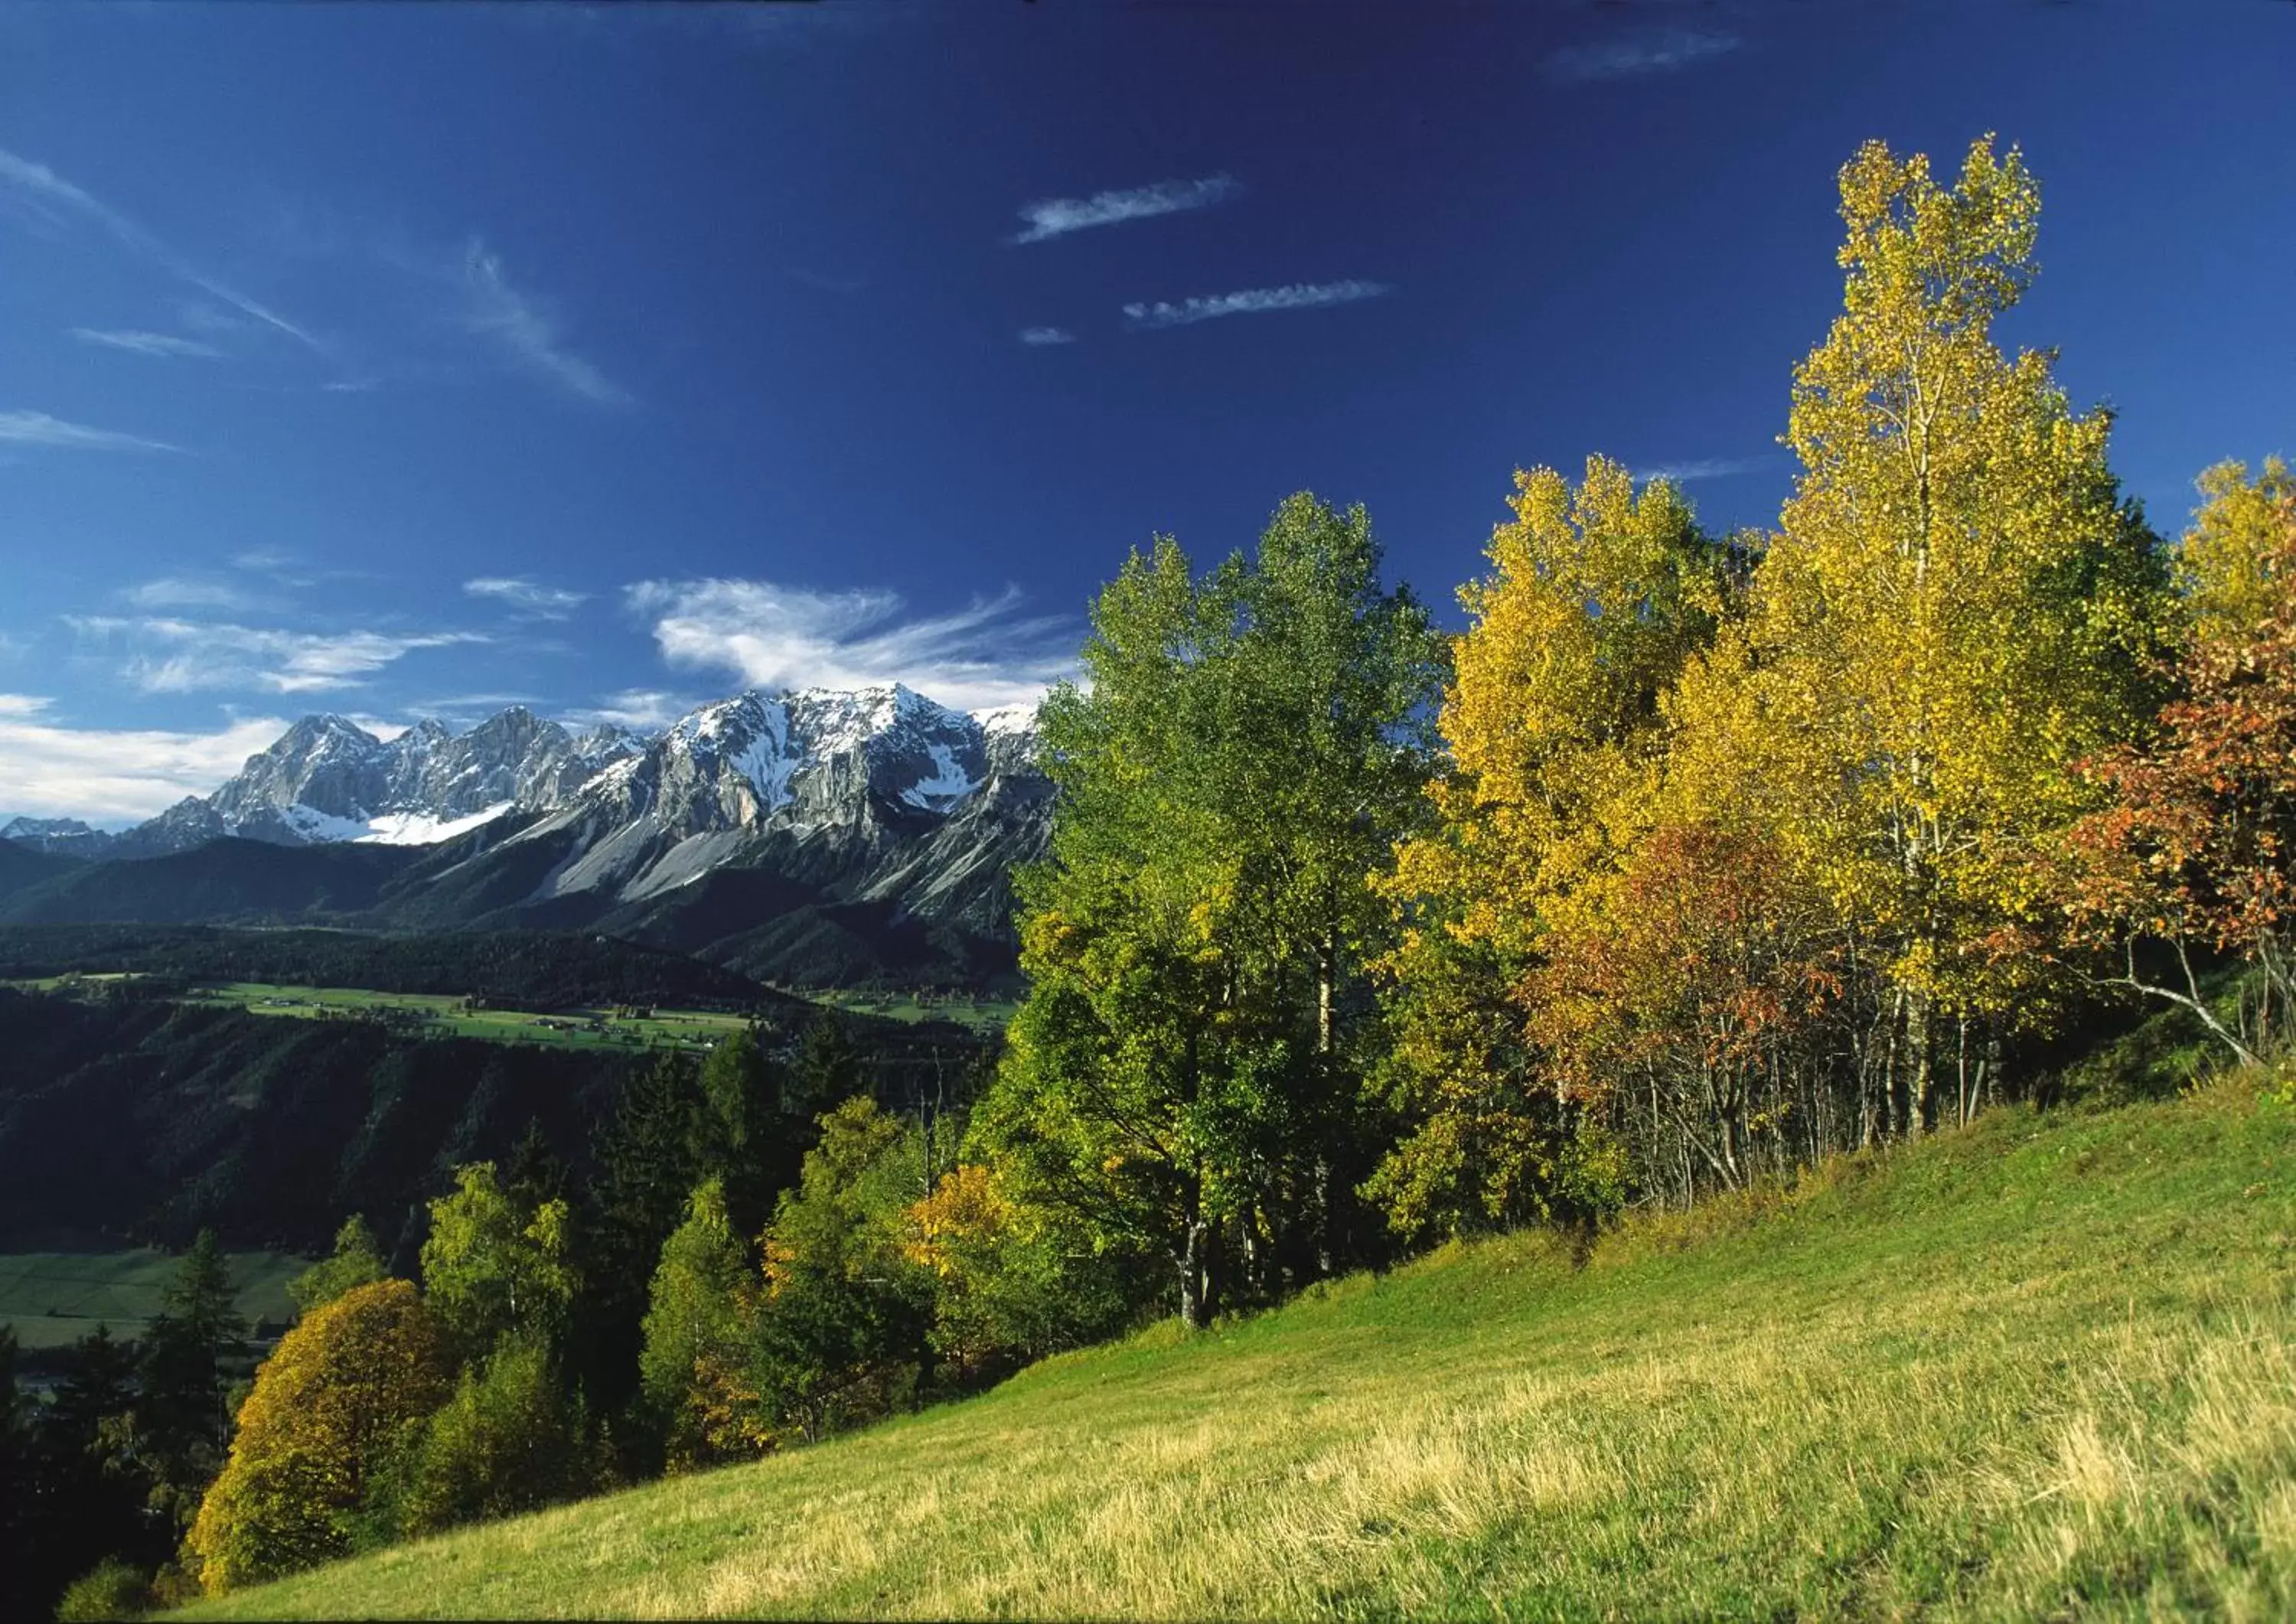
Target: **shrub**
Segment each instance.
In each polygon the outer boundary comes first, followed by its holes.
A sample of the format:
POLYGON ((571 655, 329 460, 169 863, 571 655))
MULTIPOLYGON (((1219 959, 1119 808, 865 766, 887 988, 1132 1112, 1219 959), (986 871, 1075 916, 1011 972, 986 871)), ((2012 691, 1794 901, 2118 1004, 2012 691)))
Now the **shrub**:
POLYGON ((152 1599, 146 1574, 124 1561, 108 1558, 73 1583, 62 1593, 54 1615, 61 1624, 134 1618, 150 1609, 152 1599))

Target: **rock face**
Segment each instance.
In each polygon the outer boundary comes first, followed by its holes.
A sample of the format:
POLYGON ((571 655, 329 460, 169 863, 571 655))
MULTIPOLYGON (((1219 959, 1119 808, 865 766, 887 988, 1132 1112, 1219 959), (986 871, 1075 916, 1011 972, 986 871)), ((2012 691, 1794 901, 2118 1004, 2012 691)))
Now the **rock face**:
POLYGON ((594 908, 641 909, 721 870, 765 871, 819 898, 889 904, 893 912, 996 935, 1006 931, 1006 879, 1012 863, 1038 855, 1049 816, 1050 785, 1032 766, 1033 735, 1015 718, 979 719, 898 685, 850 692, 749 693, 703 708, 677 721, 637 754, 609 764, 559 808, 470 862, 477 869, 500 869, 549 854, 547 869, 526 900, 571 919, 594 908))
POLYGON ((1032 709, 967 715, 898 685, 849 692, 746 693, 700 708, 647 741, 610 727, 578 734, 516 706, 458 735, 429 720, 387 742, 338 716, 305 717, 211 796, 190 799, 120 836, 18 819, 7 837, 96 858, 168 856, 228 837, 285 847, 373 844, 431 847, 357 923, 415 929, 527 925, 597 928, 795 980, 823 951, 879 966, 906 956, 922 980, 995 972, 1011 962, 1010 874, 1045 851, 1054 788, 1036 766, 1032 709))
POLYGON ((158 817, 119 836, 109 856, 153 856, 229 836, 291 846, 343 841, 421 845, 444 841, 507 813, 554 808, 605 766, 638 750, 636 739, 617 730, 597 730, 576 739, 562 726, 514 705, 460 735, 431 718, 386 742, 340 716, 306 716, 209 798, 188 798, 158 817))

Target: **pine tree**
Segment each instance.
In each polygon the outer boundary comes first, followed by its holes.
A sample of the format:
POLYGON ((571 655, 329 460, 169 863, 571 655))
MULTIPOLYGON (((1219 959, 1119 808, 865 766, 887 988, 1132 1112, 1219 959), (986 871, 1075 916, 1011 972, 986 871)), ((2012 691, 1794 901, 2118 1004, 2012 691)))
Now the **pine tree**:
POLYGON ((249 1327, 237 1309, 226 1258, 213 1230, 202 1229, 161 1295, 161 1312, 149 1325, 139 1346, 136 1426, 143 1452, 162 1497, 186 1520, 200 1491, 220 1466, 230 1433, 224 1363, 241 1348, 249 1327))

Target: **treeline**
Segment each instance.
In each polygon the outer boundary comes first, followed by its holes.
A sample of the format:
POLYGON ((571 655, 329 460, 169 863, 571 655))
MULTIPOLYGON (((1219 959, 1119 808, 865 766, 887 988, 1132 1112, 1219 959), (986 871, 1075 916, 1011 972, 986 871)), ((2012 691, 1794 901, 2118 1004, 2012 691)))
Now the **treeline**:
POLYGON ((130 972, 183 985, 245 981, 356 988, 412 994, 471 995, 498 1005, 542 1011, 611 1004, 753 1011, 772 1005, 797 1005, 742 975, 686 956, 594 933, 527 931, 387 935, 320 929, 242 930, 220 927, 90 924, 0 927, 0 980, 130 972))

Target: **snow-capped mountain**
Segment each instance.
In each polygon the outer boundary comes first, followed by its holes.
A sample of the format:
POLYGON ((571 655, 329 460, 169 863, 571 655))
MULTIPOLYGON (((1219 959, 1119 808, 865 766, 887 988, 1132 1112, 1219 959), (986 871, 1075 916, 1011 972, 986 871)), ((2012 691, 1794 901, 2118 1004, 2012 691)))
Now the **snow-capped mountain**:
MULTIPOLYGON (((849 692, 746 693, 699 708, 646 741, 611 728, 579 734, 514 707, 458 735, 430 721, 385 742, 340 717, 306 717, 210 796, 187 799, 158 817, 83 856, 199 861, 201 919, 319 919, 370 928, 591 928, 684 950, 775 979, 911 978, 922 985, 993 977, 1011 966, 1010 872, 1045 850, 1053 788, 1036 766, 1033 709, 968 715, 898 685, 849 692), (228 835, 283 847, 387 846, 406 850, 368 901, 322 886, 299 905, 213 879, 201 849, 228 835)), ((64 923, 95 906, 61 894, 39 901, 39 918, 64 923)), ((24 833, 43 841, 75 838, 45 825, 24 833)))
POLYGON ((578 736, 515 705, 459 735, 430 718, 386 742, 340 716, 306 716, 210 796, 188 798, 152 821, 119 837, 110 855, 152 856, 230 835, 290 846, 349 841, 422 846, 444 841, 510 812, 548 809, 562 803, 604 767, 639 750, 637 739, 618 729, 596 729, 578 736))
POLYGON ((699 709, 663 731, 639 753, 608 765, 561 807, 439 874, 439 886, 501 898, 511 874, 522 876, 519 911, 584 923, 611 914, 613 925, 665 942, 691 933, 685 923, 663 935, 664 918, 707 915, 717 937, 765 924, 763 896, 877 905, 894 917, 943 921, 994 937, 1005 933, 1009 867, 1041 851, 1050 788, 1032 765, 1031 711, 975 718, 898 685, 850 692, 747 693, 699 709))
POLYGON ((0 840, 12 841, 51 854, 92 858, 108 855, 115 836, 73 818, 42 818, 21 815, 0 823, 0 840))

